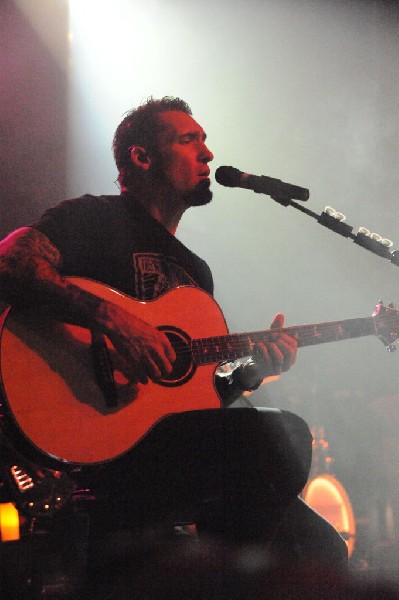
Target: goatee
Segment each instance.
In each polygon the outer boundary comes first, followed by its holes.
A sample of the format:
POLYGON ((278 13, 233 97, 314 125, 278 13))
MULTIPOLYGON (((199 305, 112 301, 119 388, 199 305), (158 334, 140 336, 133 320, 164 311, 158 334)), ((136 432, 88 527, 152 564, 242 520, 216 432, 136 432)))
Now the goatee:
POLYGON ((193 206, 202 206, 207 204, 211 202, 213 195, 212 191, 210 189, 210 181, 205 179, 200 181, 196 187, 190 192, 185 195, 185 202, 188 207, 193 206))

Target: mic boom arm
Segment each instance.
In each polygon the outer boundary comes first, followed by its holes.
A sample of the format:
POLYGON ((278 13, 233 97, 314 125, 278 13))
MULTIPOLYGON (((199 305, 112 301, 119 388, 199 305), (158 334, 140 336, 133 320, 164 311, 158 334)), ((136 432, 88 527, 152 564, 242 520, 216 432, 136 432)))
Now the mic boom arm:
POLYGON ((309 198, 309 190, 301 187, 286 183, 280 180, 264 176, 257 176, 245 173, 233 167, 227 166, 220 166, 215 173, 215 178, 218 183, 227 187, 239 187, 252 190, 257 193, 263 193, 269 195, 274 200, 286 207, 291 206, 317 220, 322 225, 344 237, 351 238, 353 242, 381 257, 389 260, 393 264, 399 267, 399 249, 392 252, 389 249, 392 243, 387 246, 365 232, 365 228, 359 228, 359 232, 355 235, 352 227, 335 216, 336 211, 330 211, 328 207, 319 215, 294 201, 293 198, 304 201, 309 198))

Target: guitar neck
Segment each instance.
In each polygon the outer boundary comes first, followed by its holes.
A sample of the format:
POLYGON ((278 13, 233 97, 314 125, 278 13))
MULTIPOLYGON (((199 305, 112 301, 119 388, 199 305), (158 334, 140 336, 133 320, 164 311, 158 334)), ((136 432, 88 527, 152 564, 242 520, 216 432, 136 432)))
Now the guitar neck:
MULTIPOLYGON (((272 330, 261 331, 203 338, 192 340, 192 353, 194 361, 198 365, 228 361, 232 361, 240 358, 258 353, 257 344, 272 341, 275 334, 272 330)), ((290 327, 279 330, 295 338, 299 347, 314 345, 377 334, 373 317, 365 317, 333 322, 329 322, 290 327)))

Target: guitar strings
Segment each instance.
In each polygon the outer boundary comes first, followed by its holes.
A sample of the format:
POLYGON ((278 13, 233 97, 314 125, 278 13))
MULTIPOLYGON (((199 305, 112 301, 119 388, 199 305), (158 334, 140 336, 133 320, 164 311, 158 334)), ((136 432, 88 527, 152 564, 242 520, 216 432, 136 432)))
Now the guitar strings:
MULTIPOLYGON (((383 335, 378 331, 379 325, 378 320, 374 317, 359 318, 347 320, 343 322, 328 322, 309 325, 294 326, 275 331, 271 330, 234 334, 227 334, 185 341, 180 340, 173 344, 175 351, 180 355, 190 354, 197 359, 213 361, 222 360, 231 357, 238 358, 259 352, 256 346, 260 343, 272 341, 276 333, 282 331, 296 338, 299 346, 303 346, 341 340, 353 337, 360 337, 370 335, 383 335)), ((397 315, 390 314, 378 318, 384 321, 384 330, 397 324, 397 315)), ((392 330, 387 336, 398 337, 392 330)))

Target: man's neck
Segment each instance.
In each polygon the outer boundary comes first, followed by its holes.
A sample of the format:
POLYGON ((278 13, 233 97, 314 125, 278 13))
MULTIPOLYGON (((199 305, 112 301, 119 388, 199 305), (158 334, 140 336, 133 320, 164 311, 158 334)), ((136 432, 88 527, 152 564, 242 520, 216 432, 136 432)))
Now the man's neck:
POLYGON ((180 207, 172 207, 163 203, 151 201, 144 206, 156 220, 161 224, 173 235, 175 235, 178 226, 185 209, 180 207))
MULTIPOLYGON (((183 214, 187 207, 181 198, 166 197, 154 191, 142 191, 139 193, 135 193, 134 196, 147 211, 162 225, 174 236, 183 214)), ((128 190, 123 190, 128 192, 128 190)))

